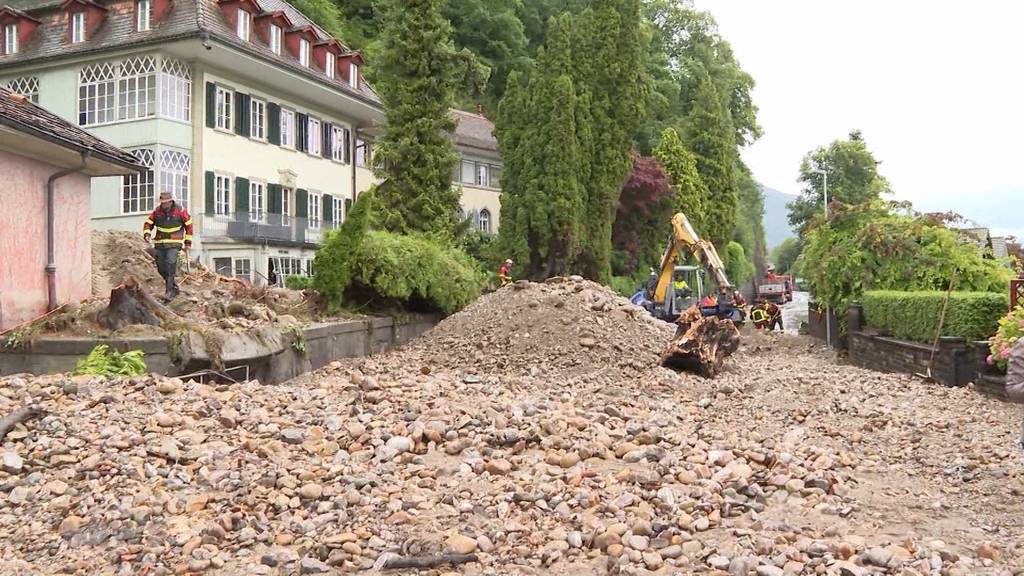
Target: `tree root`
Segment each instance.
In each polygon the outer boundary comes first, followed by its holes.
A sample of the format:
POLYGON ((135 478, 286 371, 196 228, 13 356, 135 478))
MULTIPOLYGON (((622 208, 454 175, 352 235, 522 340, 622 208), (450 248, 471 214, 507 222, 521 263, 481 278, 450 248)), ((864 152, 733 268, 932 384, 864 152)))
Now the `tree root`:
POLYGON ((11 429, 13 429, 19 423, 35 418, 40 417, 46 413, 40 408, 32 406, 27 406, 15 410, 11 413, 0 420, 0 444, 11 429))

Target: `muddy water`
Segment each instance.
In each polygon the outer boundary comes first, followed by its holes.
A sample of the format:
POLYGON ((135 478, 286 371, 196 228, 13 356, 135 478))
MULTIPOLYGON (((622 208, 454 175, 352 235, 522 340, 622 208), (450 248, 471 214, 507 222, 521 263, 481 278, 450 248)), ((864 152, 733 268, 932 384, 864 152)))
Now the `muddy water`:
POLYGON ((788 303, 782 307, 784 328, 786 333, 794 335, 798 334, 800 323, 808 321, 808 309, 809 293, 805 292, 793 292, 793 301, 788 303))

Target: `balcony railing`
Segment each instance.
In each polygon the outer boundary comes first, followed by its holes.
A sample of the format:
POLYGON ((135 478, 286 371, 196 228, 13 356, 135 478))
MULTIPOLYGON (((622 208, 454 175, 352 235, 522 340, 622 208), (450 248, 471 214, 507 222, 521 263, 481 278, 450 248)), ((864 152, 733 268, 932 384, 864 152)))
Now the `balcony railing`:
POLYGON ((325 232, 341 225, 333 222, 266 213, 262 214, 243 213, 220 216, 202 215, 202 223, 199 232, 204 238, 225 237, 242 241, 257 243, 305 244, 319 244, 325 232))

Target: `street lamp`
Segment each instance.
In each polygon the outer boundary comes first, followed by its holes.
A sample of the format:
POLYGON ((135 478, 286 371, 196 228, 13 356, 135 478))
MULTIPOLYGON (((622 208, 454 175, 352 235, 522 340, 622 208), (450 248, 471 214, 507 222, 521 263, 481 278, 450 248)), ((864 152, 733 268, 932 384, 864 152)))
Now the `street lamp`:
MULTIPOLYGON (((813 169, 812 172, 814 173, 823 175, 824 181, 823 193, 824 197, 824 211, 826 222, 828 218, 828 185, 828 171, 821 169, 813 169)), ((826 340, 827 344, 831 349, 831 325, 830 318, 831 314, 830 307, 827 303, 826 308, 826 340)))

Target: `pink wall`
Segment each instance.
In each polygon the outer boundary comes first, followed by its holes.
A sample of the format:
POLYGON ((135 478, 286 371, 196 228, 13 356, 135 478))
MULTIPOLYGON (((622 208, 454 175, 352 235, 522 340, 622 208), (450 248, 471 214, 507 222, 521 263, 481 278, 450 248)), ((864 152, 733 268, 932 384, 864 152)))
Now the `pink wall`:
MULTIPOLYGON (((61 168, 29 158, 0 150, 0 174, 4 175, 0 189, 0 331, 45 313, 47 304, 47 291, 45 271, 47 260, 46 225, 46 182, 49 176, 61 168)), ((90 177, 74 173, 58 180, 55 189, 55 240, 57 273, 56 277, 58 304, 81 301, 91 295, 90 177)))

